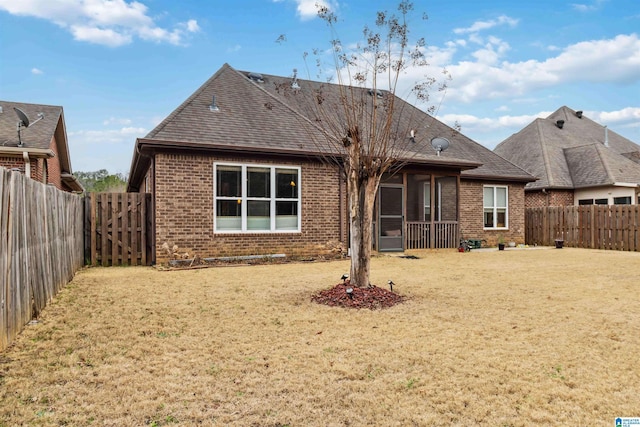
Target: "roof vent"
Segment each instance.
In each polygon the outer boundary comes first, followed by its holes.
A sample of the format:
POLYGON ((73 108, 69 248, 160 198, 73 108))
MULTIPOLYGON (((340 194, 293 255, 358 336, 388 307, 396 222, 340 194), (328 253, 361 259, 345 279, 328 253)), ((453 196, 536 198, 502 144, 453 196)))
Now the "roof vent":
POLYGON ((247 75, 247 76, 249 79, 257 83, 264 83, 264 80, 262 75, 258 73, 252 72, 247 75))
POLYGON ((3 113, 3 108, 4 107, 0 106, 0 114, 3 113))
POLYGON ((215 111, 220 111, 220 109, 217 105, 216 102, 216 98, 214 94, 212 97, 212 102, 210 106, 209 107, 210 111, 217 112, 215 111))
POLYGON ((583 115, 583 111, 579 110, 580 111, 576 111, 575 113, 577 117, 581 119, 583 115))
POLYGON ((300 89, 300 85, 298 84, 297 75, 297 69, 294 68, 293 71, 293 79, 291 84, 291 88, 295 90, 296 90, 300 89))
POLYGON ((562 129, 564 125, 565 121, 563 120, 557 120, 556 122, 556 126, 560 129, 562 129))
POLYGON ((605 147, 609 147, 608 129, 606 125, 604 127, 605 134, 605 138, 604 145, 605 147))
POLYGON ((379 89, 369 89, 368 92, 368 94, 372 96, 375 94, 376 97, 378 98, 382 98, 383 96, 383 92, 379 89))

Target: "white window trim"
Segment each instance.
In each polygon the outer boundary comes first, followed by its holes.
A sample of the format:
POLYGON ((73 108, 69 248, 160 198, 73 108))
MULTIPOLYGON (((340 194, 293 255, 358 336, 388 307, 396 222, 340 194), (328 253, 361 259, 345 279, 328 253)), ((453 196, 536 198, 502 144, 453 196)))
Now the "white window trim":
POLYGON ((301 228, 302 207, 301 196, 301 168, 297 166, 268 164, 248 163, 214 162, 213 173, 213 211, 214 233, 221 234, 282 234, 301 233, 301 228), (218 197, 216 193, 217 189, 217 166, 232 166, 241 168, 241 213, 241 229, 230 230, 226 229, 218 230, 217 225, 217 200, 238 200, 238 197, 218 197), (247 230, 247 201, 254 200, 267 200, 261 198, 247 197, 247 168, 266 168, 270 170, 270 194, 273 195, 269 198, 270 210, 270 230, 247 230), (297 188, 297 199, 285 198, 276 198, 276 169, 288 169, 297 171, 298 181, 296 184, 297 188), (276 201, 297 201, 297 228, 294 230, 276 230, 276 201))
POLYGON ((501 185, 483 185, 482 202, 483 207, 482 212, 483 230, 507 230, 509 227, 509 187, 501 185), (493 188, 493 198, 494 202, 493 211, 494 225, 497 220, 497 211, 498 207, 496 205, 497 198, 496 189, 499 188, 504 188, 506 191, 505 223, 504 227, 496 227, 495 225, 492 227, 484 227, 484 210, 490 208, 484 205, 484 188, 493 188))

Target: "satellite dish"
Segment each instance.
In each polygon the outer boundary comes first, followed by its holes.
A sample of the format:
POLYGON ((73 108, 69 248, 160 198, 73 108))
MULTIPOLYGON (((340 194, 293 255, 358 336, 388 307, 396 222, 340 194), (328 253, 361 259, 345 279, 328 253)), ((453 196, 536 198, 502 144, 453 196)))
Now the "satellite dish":
POLYGON ((44 118, 44 113, 38 113, 38 117, 35 121, 31 122, 25 112, 18 108, 14 106, 14 110, 19 119, 17 126, 18 138, 19 142, 17 146, 22 147, 23 145, 21 138, 21 131, 22 127, 27 128, 31 125, 36 123, 44 118))
POLYGON ((23 111, 16 107, 14 107, 14 109, 17 115, 20 120, 22 126, 26 128, 30 126, 30 122, 27 115, 23 111))
POLYGON ((449 147, 450 143, 451 142, 447 139, 442 137, 436 137, 431 140, 431 144, 434 149, 435 150, 436 150, 438 157, 440 154, 440 152, 445 150, 449 147))

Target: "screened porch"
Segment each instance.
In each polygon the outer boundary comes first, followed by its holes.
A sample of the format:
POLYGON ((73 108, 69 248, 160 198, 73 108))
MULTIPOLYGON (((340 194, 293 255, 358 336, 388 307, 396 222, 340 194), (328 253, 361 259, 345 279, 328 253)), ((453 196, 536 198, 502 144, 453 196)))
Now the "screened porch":
POLYGON ((381 183, 376 204, 377 215, 373 233, 374 249, 381 251, 403 251, 409 249, 424 249, 457 248, 459 244, 459 176, 445 176, 405 173, 388 177, 381 183))

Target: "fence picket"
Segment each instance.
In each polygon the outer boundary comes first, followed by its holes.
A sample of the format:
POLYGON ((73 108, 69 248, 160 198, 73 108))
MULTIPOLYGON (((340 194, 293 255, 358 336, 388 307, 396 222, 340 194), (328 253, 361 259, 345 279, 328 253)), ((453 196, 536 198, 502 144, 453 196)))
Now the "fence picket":
POLYGON ((549 207, 545 208, 526 208, 525 213, 525 240, 527 244, 547 245, 554 246, 554 240, 562 238, 566 246, 597 249, 632 251, 640 251, 640 205, 622 205, 604 206, 591 205, 587 206, 549 207))
POLYGON ((79 196, 63 192, 25 177, 19 173, 0 168, 0 351, 7 347, 33 316, 37 316, 46 305, 83 264, 83 241, 81 221, 82 200, 79 196))
POLYGON ((85 197, 85 203, 89 203, 91 208, 85 216, 85 227, 90 235, 90 247, 86 257, 91 259, 91 265, 113 266, 118 265, 147 265, 151 258, 149 253, 150 247, 147 241, 150 237, 147 232, 146 222, 147 206, 150 201, 150 194, 128 193, 91 193, 85 197))

